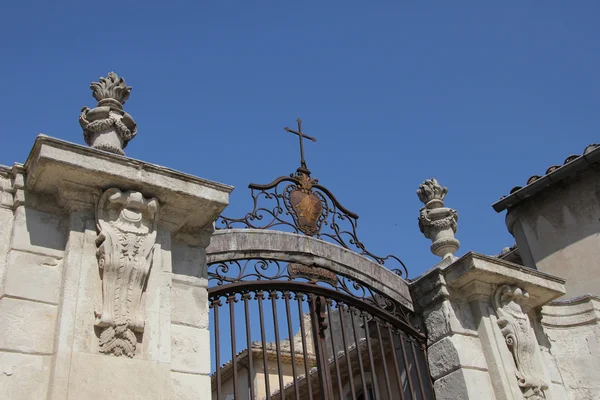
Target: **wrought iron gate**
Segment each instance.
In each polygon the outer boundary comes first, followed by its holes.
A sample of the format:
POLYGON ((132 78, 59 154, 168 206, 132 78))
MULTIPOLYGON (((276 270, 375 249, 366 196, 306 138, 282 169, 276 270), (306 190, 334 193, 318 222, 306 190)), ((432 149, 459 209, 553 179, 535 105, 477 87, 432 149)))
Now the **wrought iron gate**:
MULTIPOLYGON (((434 395, 426 358, 425 336, 414 326, 410 310, 399 301, 377 289, 353 272, 352 266, 333 269, 299 256, 293 250, 279 254, 259 250, 210 258, 208 265, 210 319, 213 341, 212 397, 216 400, 276 399, 353 400, 380 399, 384 400, 433 399, 434 395)), ((343 248, 370 259, 376 269, 381 269, 389 261, 397 262, 399 267, 391 277, 406 276, 404 264, 395 256, 379 257, 369 252, 356 236, 357 215, 344 208, 330 192, 311 177, 305 162, 301 143, 301 165, 295 174, 278 178, 269 185, 250 184, 255 208, 244 217, 236 219, 220 217, 217 228, 223 236, 240 228, 251 235, 254 230, 273 228, 299 236, 307 236, 332 242, 331 248, 343 248)), ((298 131, 286 130, 304 138, 299 121, 298 131)))

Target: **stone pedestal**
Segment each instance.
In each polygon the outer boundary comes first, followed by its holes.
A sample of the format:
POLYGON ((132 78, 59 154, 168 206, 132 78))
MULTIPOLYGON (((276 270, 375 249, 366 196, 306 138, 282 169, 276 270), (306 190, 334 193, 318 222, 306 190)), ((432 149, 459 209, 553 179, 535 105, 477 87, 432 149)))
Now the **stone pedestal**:
MULTIPOLYGON (((5 399, 189 399, 210 398, 210 368, 205 247, 209 244, 214 220, 227 205, 230 187, 117 155, 40 135, 25 164, 0 169, 0 392, 5 399), (119 291, 103 290, 112 272, 110 265, 120 268, 134 268, 128 278, 118 275, 115 282, 126 281, 134 295, 136 278, 141 291, 137 315, 124 304, 111 323, 98 323, 99 317, 107 315, 102 296, 119 291), (114 240, 132 244, 130 249, 116 248, 112 264, 104 261, 104 269, 99 268, 98 248, 107 244, 99 239, 99 226, 114 227, 114 240), (131 358, 110 346, 102 348, 101 336, 112 323, 115 329, 114 337, 132 345, 131 358), (110 189, 123 194, 111 198, 112 204, 103 215, 98 213, 98 200, 110 189), (142 246, 147 246, 147 259, 136 258, 142 246), (131 331, 130 336, 118 332, 120 328, 131 331), (147 267, 147 275, 139 274, 147 267), (131 263, 122 262, 122 256, 131 263)), ((126 289, 121 296, 130 296, 126 289)))
POLYGON ((564 294, 564 280, 494 258, 470 253, 451 263, 431 270, 423 276, 411 283, 411 293, 418 306, 427 330, 428 340, 428 358, 437 399, 567 399, 561 379, 554 374, 556 363, 551 353, 542 351, 540 344, 544 340, 537 331, 538 313, 543 305, 564 294))

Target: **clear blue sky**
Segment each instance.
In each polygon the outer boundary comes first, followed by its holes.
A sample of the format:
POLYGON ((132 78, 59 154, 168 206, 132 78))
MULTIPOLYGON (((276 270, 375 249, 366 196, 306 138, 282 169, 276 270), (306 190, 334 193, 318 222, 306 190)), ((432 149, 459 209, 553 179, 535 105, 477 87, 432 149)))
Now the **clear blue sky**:
POLYGON ((532 174, 542 174, 547 167, 583 150, 587 144, 599 141, 600 9, 596 1, 497 2, 325 1, 279 1, 99 2, 4 2, 0 7, 0 72, 3 94, 0 98, 1 132, 0 163, 24 162, 38 132, 80 144, 84 142, 77 120, 82 105, 95 106, 88 84, 114 69, 134 88, 125 109, 138 121, 139 134, 126 150, 129 156, 235 186, 226 215, 238 216, 251 208, 247 183, 265 183, 294 171, 298 164, 297 139, 282 130, 299 116, 304 120, 306 132, 317 137, 319 142, 306 144, 306 154, 310 170, 349 208, 358 213, 361 238, 372 252, 396 254, 405 260, 413 278, 436 262, 416 224, 420 204, 414 191, 423 180, 434 176, 450 189, 446 204, 459 210, 460 255, 469 250, 493 255, 514 242, 504 226, 504 216, 494 212, 490 205, 532 174))

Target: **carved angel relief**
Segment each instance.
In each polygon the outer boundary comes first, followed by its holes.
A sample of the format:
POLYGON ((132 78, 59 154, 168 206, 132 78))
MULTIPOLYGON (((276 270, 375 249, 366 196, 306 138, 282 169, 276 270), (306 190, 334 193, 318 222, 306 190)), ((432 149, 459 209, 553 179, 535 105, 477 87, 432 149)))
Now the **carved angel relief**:
POLYGON ((102 328, 100 339, 100 352, 120 356, 134 357, 137 341, 134 332, 143 332, 145 319, 140 308, 144 289, 150 271, 156 236, 156 228, 159 215, 159 205, 156 199, 145 199, 141 193, 133 191, 122 192, 114 187, 104 192, 100 199, 97 207, 96 220, 99 234, 96 240, 98 261, 102 276, 102 302, 101 311, 96 313, 96 326, 102 328))
POLYGON ((518 383, 523 393, 523 398, 531 400, 538 400, 546 398, 543 391, 549 387, 535 365, 535 349, 537 342, 529 321, 528 315, 522 311, 521 303, 530 296, 527 292, 515 286, 503 285, 496 290, 493 297, 493 304, 498 316, 498 324, 509 348, 514 358, 517 370, 515 372, 518 383))

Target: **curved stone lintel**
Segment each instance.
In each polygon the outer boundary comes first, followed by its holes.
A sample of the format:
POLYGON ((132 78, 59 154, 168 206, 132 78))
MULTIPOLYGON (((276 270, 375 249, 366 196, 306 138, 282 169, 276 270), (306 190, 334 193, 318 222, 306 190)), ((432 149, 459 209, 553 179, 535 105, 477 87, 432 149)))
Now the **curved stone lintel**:
POLYGON ((270 258, 279 260, 319 266, 350 277, 370 286, 384 294, 396 300, 411 310, 414 310, 407 282, 399 276, 373 261, 352 251, 325 241, 302 235, 278 231, 249 229, 232 229, 228 230, 217 230, 212 237, 210 246, 206 249, 208 263, 255 257, 270 258))

